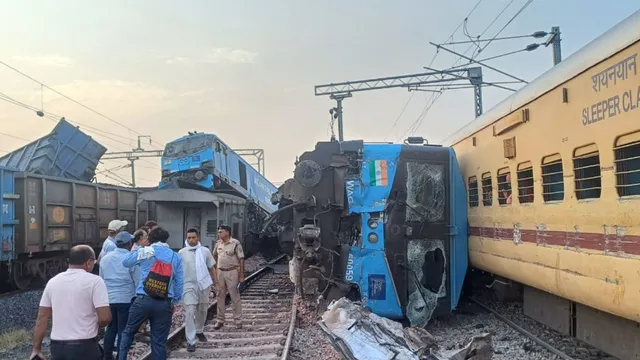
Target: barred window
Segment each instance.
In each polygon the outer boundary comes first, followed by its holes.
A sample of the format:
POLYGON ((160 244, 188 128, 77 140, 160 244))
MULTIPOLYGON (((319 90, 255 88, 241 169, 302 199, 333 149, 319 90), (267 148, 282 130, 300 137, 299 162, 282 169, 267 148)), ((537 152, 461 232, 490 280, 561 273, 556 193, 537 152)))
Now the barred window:
POLYGON ((473 176, 468 179, 468 186, 469 206, 472 207, 478 207, 479 201, 478 184, 477 177, 473 176))
POLYGON ((542 174, 543 198, 545 202, 558 201, 562 201, 564 198, 564 187, 563 168, 562 159, 560 154, 555 154, 544 157, 542 163, 542 174))
POLYGON ((492 204, 492 181, 490 172, 489 172, 482 174, 482 183, 483 201, 483 205, 486 206, 491 206, 492 204))
POLYGON ((615 169, 616 181, 616 186, 617 192, 620 197, 638 195, 640 195, 640 131, 619 137, 616 141, 614 150, 616 170, 615 169))
POLYGON ((518 192, 518 197, 520 204, 527 203, 532 203, 534 199, 534 186, 533 167, 531 162, 527 161, 519 164, 517 168, 518 192))
POLYGON ((510 205, 512 202, 512 189, 511 182, 510 169, 507 167, 498 170, 497 182, 498 188, 498 200, 500 205, 510 205))
POLYGON ((587 199, 600 198, 601 194, 601 169, 598 149, 596 144, 592 144, 575 149, 573 157, 575 191, 577 200, 587 199))

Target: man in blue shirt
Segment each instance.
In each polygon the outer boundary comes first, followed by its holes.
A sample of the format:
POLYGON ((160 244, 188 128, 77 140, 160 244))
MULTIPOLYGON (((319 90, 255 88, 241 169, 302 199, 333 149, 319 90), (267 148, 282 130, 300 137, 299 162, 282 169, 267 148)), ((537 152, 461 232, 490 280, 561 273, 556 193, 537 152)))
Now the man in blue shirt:
POLYGON ((166 360, 166 343, 170 330, 174 306, 182 299, 183 285, 183 271, 181 257, 170 248, 166 242, 169 237, 169 233, 161 227, 157 227, 150 231, 148 239, 151 245, 147 247, 142 247, 126 256, 122 264, 129 268, 139 265, 140 271, 139 284, 136 290, 136 297, 130 308, 128 321, 122 336, 118 356, 118 360, 126 360, 128 352, 133 341, 134 335, 144 320, 149 319, 151 324, 151 351, 153 360, 166 360))
POLYGON ((100 264, 100 276, 104 281, 106 285, 109 298, 109 304, 112 315, 112 320, 106 330, 104 337, 104 346, 105 360, 113 360, 114 343, 116 351, 118 349, 121 341, 122 335, 128 320, 129 309, 135 294, 135 280, 138 275, 138 267, 126 268, 123 264, 124 259, 129 255, 133 237, 130 233, 123 231, 117 234, 114 238, 116 249, 106 254, 103 258, 100 264))

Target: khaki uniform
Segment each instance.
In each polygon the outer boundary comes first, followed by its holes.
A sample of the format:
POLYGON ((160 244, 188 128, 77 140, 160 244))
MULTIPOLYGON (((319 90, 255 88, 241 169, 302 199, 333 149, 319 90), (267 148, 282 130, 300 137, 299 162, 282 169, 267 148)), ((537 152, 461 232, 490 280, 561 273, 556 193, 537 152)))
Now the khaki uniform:
POLYGON ((217 241, 214 248, 213 256, 217 258, 217 277, 216 281, 217 299, 217 319, 220 323, 224 323, 225 319, 225 301, 227 290, 229 293, 233 309, 235 324, 241 324, 241 303, 239 291, 237 287, 239 283, 238 278, 239 264, 239 260, 244 258, 244 254, 242 246, 238 240, 234 238, 230 238, 226 244, 221 240, 217 241))

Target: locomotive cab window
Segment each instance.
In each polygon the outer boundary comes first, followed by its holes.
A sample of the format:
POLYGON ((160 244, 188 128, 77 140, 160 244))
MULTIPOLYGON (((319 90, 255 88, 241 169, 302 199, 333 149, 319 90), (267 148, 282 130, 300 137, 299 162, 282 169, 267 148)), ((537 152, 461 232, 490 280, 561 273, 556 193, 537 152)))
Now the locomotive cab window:
POLYGON ((510 171, 508 167, 498 170, 497 182, 498 188, 498 200, 500 205, 510 205, 512 202, 512 192, 510 171))
POLYGON ((579 200, 600 198, 601 194, 601 172, 599 154, 598 149, 596 144, 591 144, 575 149, 573 157, 574 177, 576 198, 579 200))
POLYGON ((518 197, 520 204, 528 203, 532 203, 534 199, 534 186, 533 167, 531 162, 527 161, 519 164, 517 168, 518 195, 518 197))
POLYGON ((486 206, 491 206, 492 204, 492 181, 490 172, 489 172, 482 174, 482 185, 483 201, 483 205, 486 206))
POLYGON ((469 206, 472 207, 478 207, 479 201, 478 184, 477 177, 473 176, 468 179, 468 186, 469 206))
POLYGON ((640 195, 640 131, 622 136, 616 140, 614 151, 615 155, 615 164, 616 186, 617 192, 620 197, 640 195))
POLYGON ((564 184, 562 158, 560 154, 555 154, 544 157, 542 161, 542 174, 543 198, 545 202, 560 201, 564 200, 564 184))
POLYGON ((240 186, 246 190, 247 188, 248 190, 247 183, 247 171, 246 166, 242 161, 238 160, 239 172, 239 176, 240 186))

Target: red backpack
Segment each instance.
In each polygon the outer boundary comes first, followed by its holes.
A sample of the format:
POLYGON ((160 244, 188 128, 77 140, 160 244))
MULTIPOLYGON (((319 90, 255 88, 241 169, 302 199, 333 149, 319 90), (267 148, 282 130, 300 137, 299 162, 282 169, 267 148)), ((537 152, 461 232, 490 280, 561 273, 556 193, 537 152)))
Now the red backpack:
POLYGON ((173 271, 172 263, 174 254, 172 255, 171 262, 167 263, 163 262, 156 258, 156 259, 143 283, 143 289, 150 297, 158 299, 167 299, 173 271))

